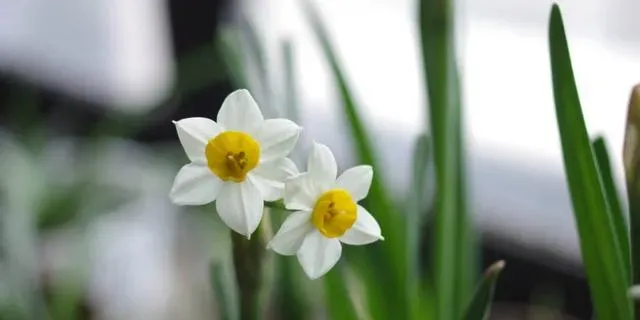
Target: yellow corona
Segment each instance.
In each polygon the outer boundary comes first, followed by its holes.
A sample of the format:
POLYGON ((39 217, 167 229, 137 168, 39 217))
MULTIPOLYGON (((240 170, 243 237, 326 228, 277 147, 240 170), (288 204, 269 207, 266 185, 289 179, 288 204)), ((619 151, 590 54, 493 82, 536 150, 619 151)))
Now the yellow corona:
POLYGON ((226 131, 209 140, 205 149, 205 153, 209 169, 223 181, 243 182, 246 178, 247 174, 258 165, 260 157, 260 146, 257 141, 247 134, 243 132, 233 131, 226 131))
POLYGON ((329 238, 334 238, 342 236, 348 230, 353 226, 357 218, 357 207, 351 196, 346 190, 340 189, 332 189, 322 194, 318 199, 314 207, 311 219, 314 226, 325 236, 329 238))

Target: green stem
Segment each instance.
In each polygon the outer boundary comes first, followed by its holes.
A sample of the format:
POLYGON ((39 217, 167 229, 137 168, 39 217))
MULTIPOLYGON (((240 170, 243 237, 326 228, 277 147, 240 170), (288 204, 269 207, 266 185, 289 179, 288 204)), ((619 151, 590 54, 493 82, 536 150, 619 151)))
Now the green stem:
POLYGON ((265 202, 265 207, 285 211, 291 211, 287 209, 281 201, 276 201, 274 202, 265 202))
POLYGON ((233 259, 238 287, 239 292, 240 312, 240 320, 255 320, 259 319, 260 308, 259 299, 259 295, 262 278, 262 269, 261 269, 264 251, 264 245, 262 239, 262 226, 260 226, 249 240, 245 236, 231 231, 231 235, 233 248, 233 259))

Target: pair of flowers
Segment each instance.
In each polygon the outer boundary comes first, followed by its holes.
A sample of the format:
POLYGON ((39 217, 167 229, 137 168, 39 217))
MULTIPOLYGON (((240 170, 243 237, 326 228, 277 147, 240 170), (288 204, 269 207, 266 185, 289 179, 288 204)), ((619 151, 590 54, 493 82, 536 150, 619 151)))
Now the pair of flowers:
POLYGON ((342 243, 353 245, 364 245, 383 239, 379 224, 368 211, 356 203, 367 196, 373 177, 373 169, 365 164, 346 170, 338 177, 335 157, 327 146, 314 142, 307 164, 307 172, 300 173, 294 163, 288 157, 297 142, 301 128, 288 119, 264 119, 258 105, 247 90, 241 89, 230 94, 223 103, 217 117, 217 122, 206 118, 189 118, 174 122, 179 139, 191 163, 182 167, 176 177, 170 195, 172 202, 179 205, 204 205, 215 201, 217 211, 222 221, 232 230, 249 238, 259 225, 262 218, 264 203, 283 199, 286 209, 293 211, 266 246, 281 255, 296 255, 306 274, 312 279, 322 276, 336 264, 341 255, 342 243))

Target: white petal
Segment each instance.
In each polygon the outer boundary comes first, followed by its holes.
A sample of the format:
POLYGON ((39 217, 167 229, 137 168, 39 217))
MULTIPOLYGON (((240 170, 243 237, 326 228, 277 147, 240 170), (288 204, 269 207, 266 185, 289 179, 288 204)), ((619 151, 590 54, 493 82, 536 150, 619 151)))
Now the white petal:
POLYGON ((226 182, 221 191, 216 202, 216 206, 219 216, 226 225, 233 230, 248 237, 257 229, 262 217, 264 205, 262 197, 256 186, 248 179, 241 183, 226 182))
POLYGON ((293 122, 287 119, 269 119, 264 121, 260 131, 255 135, 260 145, 260 161, 268 161, 289 155, 295 146, 301 131, 301 128, 293 122))
POLYGON ((181 168, 176 177, 170 193, 170 198, 172 202, 178 205, 201 205, 209 203, 215 200, 218 195, 223 184, 221 180, 210 171, 208 167, 194 163, 185 165, 181 168))
POLYGON ((314 229, 310 221, 311 212, 305 211, 297 211, 288 216, 272 240, 267 245, 267 249, 271 249, 282 255, 292 255, 298 252, 307 234, 314 229))
POLYGON ((342 173, 338 178, 336 182, 336 187, 339 188, 346 189, 350 194, 354 201, 359 201, 365 198, 367 195, 371 185, 373 176, 373 170, 371 166, 367 165, 361 165, 349 169, 342 173))
POLYGON ((209 140, 215 137, 222 131, 222 127, 211 119, 196 117, 183 119, 178 121, 174 121, 179 139, 189 159, 194 162, 200 162, 205 161, 205 148, 209 140))
POLYGON ((628 290, 628 296, 633 299, 637 300, 640 299, 640 285, 632 285, 628 290))
POLYGON ((298 174, 298 170, 295 164, 288 158, 280 158, 275 160, 259 164, 258 167, 250 172, 250 177, 263 196, 264 201, 275 201, 282 198, 284 195, 285 180, 298 174))
POLYGON ((240 89, 233 92, 226 97, 217 116, 217 120, 226 130, 237 131, 242 131, 253 134, 257 133, 260 129, 264 120, 261 112, 256 102, 247 89, 240 89))
POLYGON ((314 142, 311 153, 308 160, 307 169, 313 182, 318 185, 322 192, 329 189, 335 182, 337 174, 337 165, 333 154, 329 148, 326 145, 314 142))
POLYGON ((317 279, 329 271, 338 261, 340 257, 342 248, 339 240, 332 238, 327 238, 322 235, 316 230, 314 230, 306 236, 304 241, 297 254, 298 259, 308 277, 312 279, 317 279))
POLYGON ((381 234, 381 229, 378 223, 372 215, 362 206, 358 205, 357 219, 353 226, 340 238, 340 241, 347 244, 354 245, 362 245, 371 243, 380 240, 384 240, 381 234))
POLYGON ((311 211, 315 204, 320 192, 316 185, 311 180, 309 173, 302 173, 285 181, 284 201, 285 207, 290 210, 304 210, 311 211))

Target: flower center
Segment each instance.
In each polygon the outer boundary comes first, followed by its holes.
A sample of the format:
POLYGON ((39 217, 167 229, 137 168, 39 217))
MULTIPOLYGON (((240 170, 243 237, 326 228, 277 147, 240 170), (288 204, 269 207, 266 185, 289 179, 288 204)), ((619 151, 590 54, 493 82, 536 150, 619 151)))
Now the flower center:
POLYGON ((209 169, 221 179, 227 181, 241 182, 245 180, 247 173, 256 167, 258 163, 260 155, 260 144, 249 135, 243 132, 230 131, 226 131, 209 140, 205 149, 205 154, 209 169))
POLYGON ((340 189, 332 189, 322 194, 317 200, 313 210, 311 219, 314 226, 325 236, 329 238, 341 237, 355 223, 357 216, 357 209, 356 204, 346 190, 340 189))

